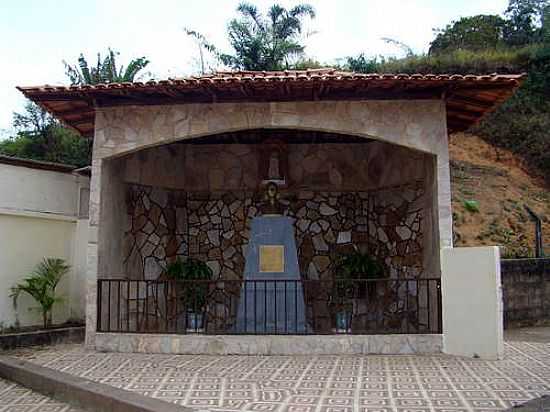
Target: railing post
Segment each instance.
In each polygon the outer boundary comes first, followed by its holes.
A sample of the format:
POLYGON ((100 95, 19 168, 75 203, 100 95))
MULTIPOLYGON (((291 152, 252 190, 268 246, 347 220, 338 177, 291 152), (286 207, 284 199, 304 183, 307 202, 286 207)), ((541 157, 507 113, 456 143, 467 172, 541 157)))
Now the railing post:
POLYGON ((442 333, 442 310, 441 289, 441 280, 436 278, 435 283, 436 281, 437 295, 437 333, 442 333))
POLYGON ((101 311, 102 303, 102 280, 98 278, 97 283, 97 291, 96 302, 97 312, 96 327, 98 332, 102 332, 102 321, 101 323, 102 315, 101 311))

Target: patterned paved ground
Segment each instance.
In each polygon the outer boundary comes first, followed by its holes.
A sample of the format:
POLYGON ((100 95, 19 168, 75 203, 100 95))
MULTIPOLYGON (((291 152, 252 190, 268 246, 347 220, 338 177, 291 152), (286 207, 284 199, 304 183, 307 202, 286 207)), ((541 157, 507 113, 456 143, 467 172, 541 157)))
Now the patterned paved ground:
POLYGON ((55 401, 47 397, 18 385, 2 379, 0 379, 0 412, 79 412, 79 409, 71 408, 69 405, 55 401))
POLYGON ((146 395, 193 407, 215 411, 341 412, 362 411, 491 411, 503 409, 550 392, 550 343, 511 342, 506 344, 506 360, 494 362, 445 356, 275 356, 271 357, 251 356, 206 356, 115 354, 87 352, 77 345, 70 345, 19 351, 17 355, 42 365, 146 395))

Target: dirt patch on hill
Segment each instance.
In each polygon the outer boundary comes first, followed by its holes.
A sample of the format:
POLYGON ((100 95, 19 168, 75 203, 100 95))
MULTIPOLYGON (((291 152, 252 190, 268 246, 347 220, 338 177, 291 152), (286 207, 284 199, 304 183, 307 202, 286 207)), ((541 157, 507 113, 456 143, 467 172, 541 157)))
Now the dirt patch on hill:
POLYGON ((550 189, 540 176, 535 176, 518 157, 508 151, 496 148, 474 135, 460 133, 451 136, 450 141, 451 172, 455 239, 455 245, 460 246, 493 245, 503 246, 502 252, 506 257, 534 256, 535 225, 524 206, 527 205, 543 219, 543 242, 546 253, 550 253, 550 189))

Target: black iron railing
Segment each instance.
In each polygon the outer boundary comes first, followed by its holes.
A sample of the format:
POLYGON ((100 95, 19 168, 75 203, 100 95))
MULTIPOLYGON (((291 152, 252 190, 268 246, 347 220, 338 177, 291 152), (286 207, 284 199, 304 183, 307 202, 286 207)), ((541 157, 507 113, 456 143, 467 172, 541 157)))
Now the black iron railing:
POLYGON ((97 294, 97 332, 140 333, 154 333, 251 334, 420 334, 441 333, 441 284, 439 278, 414 279, 336 280, 218 280, 199 281, 99 279, 97 294))

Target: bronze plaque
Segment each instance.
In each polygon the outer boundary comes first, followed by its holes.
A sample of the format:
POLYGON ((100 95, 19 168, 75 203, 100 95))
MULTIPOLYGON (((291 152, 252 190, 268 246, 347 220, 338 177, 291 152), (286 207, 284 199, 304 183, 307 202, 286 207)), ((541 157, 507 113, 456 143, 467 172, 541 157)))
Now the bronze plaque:
POLYGON ((281 273, 284 272, 284 245, 260 245, 259 254, 259 272, 277 272, 281 273))

